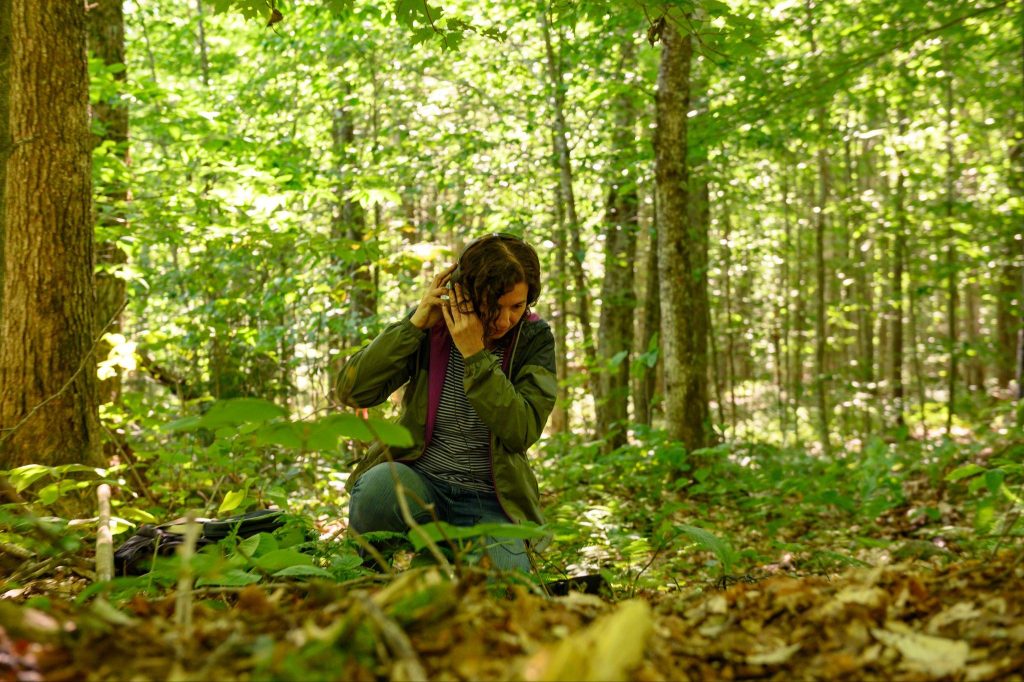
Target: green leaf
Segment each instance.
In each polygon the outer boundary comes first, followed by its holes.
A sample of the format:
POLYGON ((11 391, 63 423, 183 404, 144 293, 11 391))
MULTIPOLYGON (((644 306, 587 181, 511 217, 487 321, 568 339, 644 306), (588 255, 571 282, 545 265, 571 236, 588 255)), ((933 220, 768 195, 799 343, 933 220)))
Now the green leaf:
POLYGON ((355 554, 346 554, 342 555, 333 556, 331 563, 332 568, 337 571, 350 571, 355 569, 362 565, 363 559, 359 556, 355 554))
POLYGON ((406 428, 400 425, 380 419, 372 418, 367 420, 369 427, 373 430, 383 443, 390 446, 403 447, 411 447, 414 443, 412 436, 406 428))
POLYGON ((7 474, 10 481, 14 486, 16 491, 20 493, 37 480, 50 473, 52 468, 36 464, 29 464, 10 470, 7 474))
POLYGON ((244 539, 238 546, 237 553, 243 556, 247 559, 251 559, 256 553, 257 549, 260 545, 261 541, 260 534, 258 534, 244 539))
POLYGON ((328 416, 314 423, 310 428, 308 440, 308 447, 314 450, 333 449, 337 444, 337 438, 344 437, 366 442, 374 441, 373 435, 363 419, 353 414, 342 413, 328 416))
POLYGON ((246 490, 244 489, 240 491, 229 491, 225 496, 221 504, 218 509, 218 514, 229 512, 235 509, 244 501, 246 494, 246 490))
POLYGON ((728 543, 706 530, 692 525, 682 524, 675 527, 704 549, 712 552, 718 558, 721 563, 724 573, 729 574, 735 561, 735 552, 728 543))
POLYGON ((272 573, 272 577, 314 577, 333 578, 333 575, 328 571, 320 567, 311 565, 291 565, 272 573))
POLYGON ((827 490, 820 495, 820 500, 825 504, 832 505, 848 513, 854 513, 856 510, 856 503, 850 498, 841 494, 835 490, 827 490))
POLYGON ((262 423, 278 417, 283 417, 287 414, 284 409, 269 401, 255 398, 235 398, 216 402, 209 409, 199 420, 199 426, 212 429, 249 423, 262 423))
POLYGON ((341 413, 327 416, 309 425, 306 439, 308 450, 332 450, 336 448, 340 437, 346 437, 362 441, 372 441, 373 437, 365 422, 360 418, 352 414, 341 413))
POLYGON ((219 574, 215 574, 198 578, 196 582, 196 586, 245 586, 259 582, 261 578, 259 575, 247 572, 241 569, 235 568, 219 574))
POLYGON ((133 507, 124 507, 120 512, 124 518, 145 523, 155 524, 159 522, 158 519, 148 512, 144 510, 133 507))
POLYGON ((951 482, 965 479, 986 471, 987 470, 983 467, 973 463, 962 466, 951 472, 944 479, 951 482))
POLYGON ((61 496, 62 492, 59 483, 52 483, 41 489, 38 494, 39 499, 43 504, 48 505, 53 504, 61 496))
POLYGON ((277 445, 298 450, 303 448, 303 440, 296 425, 292 423, 272 423, 259 428, 255 435, 257 443, 263 445, 277 445))
POLYGON ((200 416, 192 415, 175 420, 163 425, 160 429, 166 432, 182 432, 193 431, 201 427, 200 416))
POLYGON ((986 472, 984 476, 986 488, 993 494, 997 494, 1002 487, 1005 477, 1005 473, 1000 469, 994 469, 986 472))
POLYGON ((293 566, 309 566, 313 565, 313 558, 309 555, 289 548, 287 549, 280 549, 271 551, 264 555, 252 558, 253 563, 261 569, 269 573, 273 573, 285 568, 293 566))

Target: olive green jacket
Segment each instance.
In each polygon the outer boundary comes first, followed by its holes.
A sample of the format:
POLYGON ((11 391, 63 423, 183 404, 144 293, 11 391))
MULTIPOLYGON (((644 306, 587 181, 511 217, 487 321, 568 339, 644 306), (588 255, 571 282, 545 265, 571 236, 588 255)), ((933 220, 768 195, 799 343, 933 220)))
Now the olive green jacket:
MULTIPOLYGON (((526 458, 526 450, 539 439, 556 399, 556 386, 553 336, 548 324, 533 314, 518 323, 503 362, 485 349, 465 359, 464 386, 468 400, 491 433, 490 458, 493 481, 501 507, 512 521, 542 522, 537 481, 526 458)), ((390 448, 395 461, 411 462, 421 456, 431 437, 452 342, 443 321, 430 330, 420 330, 406 318, 387 327, 372 342, 353 355, 342 368, 337 395, 345 405, 361 408, 382 404, 397 389, 406 384, 399 423, 411 432, 415 444, 408 448, 390 448)), ((349 490, 364 472, 387 458, 382 446, 372 447, 347 481, 349 490)))

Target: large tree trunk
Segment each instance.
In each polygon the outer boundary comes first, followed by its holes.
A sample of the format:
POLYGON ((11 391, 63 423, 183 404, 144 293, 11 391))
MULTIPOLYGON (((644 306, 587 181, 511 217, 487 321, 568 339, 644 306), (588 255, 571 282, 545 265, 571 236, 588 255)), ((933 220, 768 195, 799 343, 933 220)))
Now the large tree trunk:
POLYGON ((691 222, 689 208, 687 150, 687 116, 690 98, 691 38, 681 34, 673 21, 668 20, 662 34, 663 44, 658 78, 655 134, 656 180, 659 202, 659 233, 662 329, 665 368, 665 412, 670 436, 683 442, 690 451, 705 447, 710 441, 707 365, 707 331, 708 309, 707 286, 707 235, 691 222))
MULTIPOLYGON (((634 271, 637 246, 638 202, 636 179, 632 169, 636 164, 635 139, 636 105, 628 92, 622 90, 614 103, 615 111, 611 146, 616 157, 610 165, 610 183, 607 191, 604 272, 601 293, 601 311, 598 334, 598 345, 600 396, 596 403, 598 434, 607 438, 607 447, 612 450, 627 443, 630 356, 633 342, 633 319, 637 302, 634 286, 634 271)), ((635 59, 635 46, 631 35, 622 41, 622 67, 629 72, 633 70, 635 59)))
POLYGON ((3 292, 0 306, 0 459, 5 467, 26 464, 99 463, 96 377, 91 345, 94 331, 93 246, 85 7, 79 2, 40 3, 35 0, 0 0, 0 203, 0 274, 3 292))

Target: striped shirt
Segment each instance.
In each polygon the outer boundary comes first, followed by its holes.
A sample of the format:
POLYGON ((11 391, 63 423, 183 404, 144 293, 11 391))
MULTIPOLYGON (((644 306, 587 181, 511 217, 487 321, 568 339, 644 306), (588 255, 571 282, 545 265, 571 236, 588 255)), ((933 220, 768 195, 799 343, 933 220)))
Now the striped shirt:
MULTIPOLYGON (((464 385, 465 364, 461 352, 452 344, 431 440, 421 457, 411 463, 417 470, 426 475, 470 490, 482 492, 494 492, 494 487, 490 459, 490 431, 480 418, 466 396, 464 385)), ((498 357, 500 364, 505 352, 504 347, 499 347, 489 352, 498 357)))

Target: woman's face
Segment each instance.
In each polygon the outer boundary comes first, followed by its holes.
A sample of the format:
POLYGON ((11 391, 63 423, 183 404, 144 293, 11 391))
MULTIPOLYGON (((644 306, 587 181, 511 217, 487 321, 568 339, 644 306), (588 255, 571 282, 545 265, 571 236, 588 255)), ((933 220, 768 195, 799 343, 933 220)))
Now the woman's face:
POLYGON ((526 310, 528 294, 528 285, 524 282, 519 282, 498 299, 499 311, 497 316, 487 334, 487 340, 497 340, 501 338, 519 322, 526 310))

